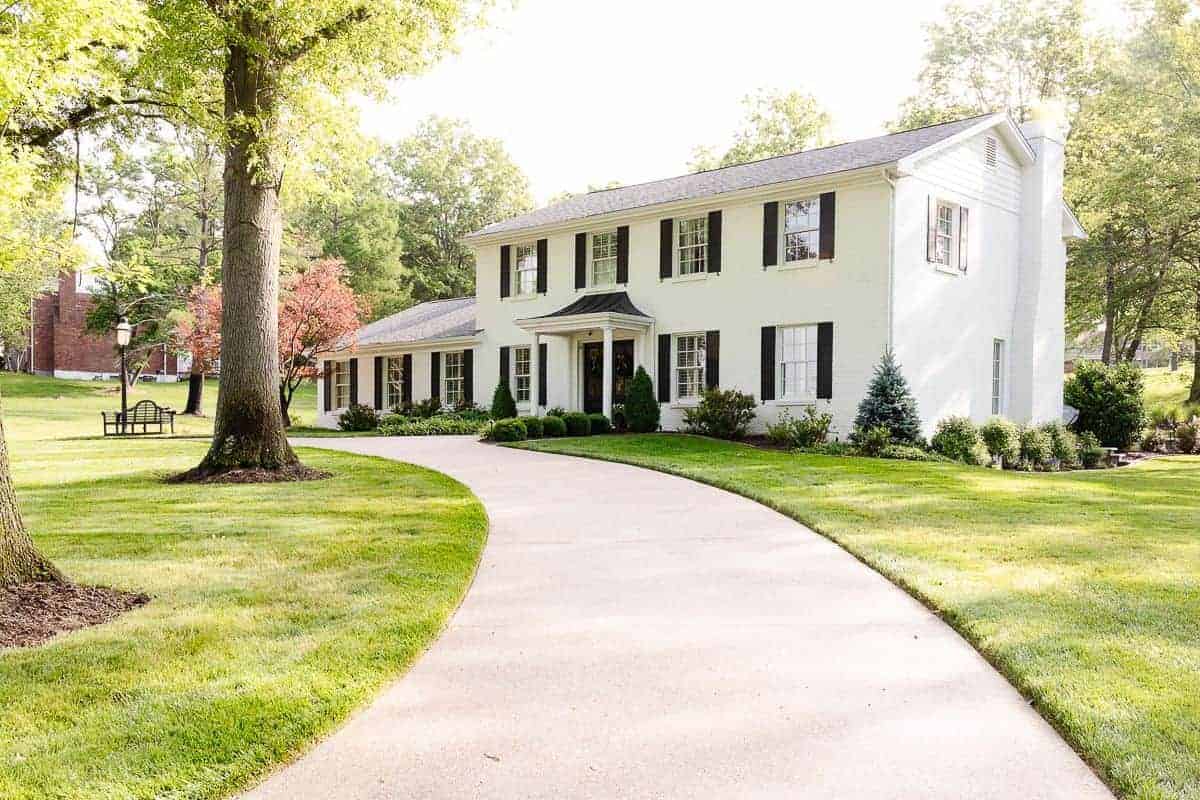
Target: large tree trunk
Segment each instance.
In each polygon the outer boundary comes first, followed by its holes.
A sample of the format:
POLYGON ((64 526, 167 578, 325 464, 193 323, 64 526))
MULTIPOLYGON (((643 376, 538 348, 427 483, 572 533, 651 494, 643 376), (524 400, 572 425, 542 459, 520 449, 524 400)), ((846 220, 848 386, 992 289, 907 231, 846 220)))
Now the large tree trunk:
POLYGON ((24 526, 18 507, 10 473, 8 456, 2 420, 0 420, 0 586, 31 581, 63 581, 63 576, 35 547, 24 526))
MULTIPOLYGON (((203 403, 204 373, 194 366, 189 376, 188 394, 184 414, 201 416, 203 412, 203 403)), ((194 358, 193 364, 197 363, 194 358)))
POLYGON ((1101 361, 1108 366, 1113 363, 1113 349, 1116 320, 1115 301, 1115 265, 1110 261, 1106 266, 1105 293, 1105 324, 1101 361))
MULTIPOLYGON (((212 446, 197 470, 202 476, 239 468, 282 469, 299 463, 287 440, 278 401, 278 275, 282 224, 278 193, 279 175, 269 156, 268 138, 275 123, 277 101, 272 82, 274 67, 240 45, 230 45, 225 75, 225 117, 231 129, 224 170, 223 315, 221 330, 221 373, 212 446)), ((246 41, 260 41, 260 37, 248 30, 246 41)), ((254 24, 243 18, 241 26, 254 24)))

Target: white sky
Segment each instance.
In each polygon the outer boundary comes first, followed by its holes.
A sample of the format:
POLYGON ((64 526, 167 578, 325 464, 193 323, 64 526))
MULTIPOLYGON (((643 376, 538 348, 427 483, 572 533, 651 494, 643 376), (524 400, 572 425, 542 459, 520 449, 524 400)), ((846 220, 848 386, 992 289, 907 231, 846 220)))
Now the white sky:
MULTIPOLYGON (((830 3, 799 0, 521 0, 514 10, 501 1, 487 28, 464 37, 459 55, 449 57, 425 75, 398 83, 389 103, 364 103, 363 128, 390 141, 409 133, 419 120, 433 113, 466 119, 477 133, 499 138, 529 178, 538 204, 558 192, 616 180, 626 184, 683 174, 696 145, 726 143, 742 119, 741 97, 759 88, 810 91, 833 117, 835 141, 882 134, 886 120, 896 117, 900 101, 913 92, 925 43, 922 23, 935 19, 946 0, 842 0, 830 3)), ((1091 11, 1110 26, 1120 19, 1118 0, 1086 0, 1091 11)))

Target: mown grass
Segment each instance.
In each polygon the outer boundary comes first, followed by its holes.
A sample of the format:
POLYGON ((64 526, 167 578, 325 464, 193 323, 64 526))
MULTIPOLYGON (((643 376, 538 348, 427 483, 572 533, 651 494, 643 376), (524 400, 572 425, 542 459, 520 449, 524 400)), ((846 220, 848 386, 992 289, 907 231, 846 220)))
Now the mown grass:
MULTIPOLYGON (((98 410, 112 406, 111 387, 6 375, 0 381, 13 468, 23 512, 36 542, 73 580, 148 592, 152 602, 105 625, 67 634, 37 648, 0 651, 0 797, 10 800, 41 798, 213 798, 227 796, 302 751, 409 666, 438 633, 471 580, 486 533, 486 517, 480 504, 463 485, 432 471, 374 458, 301 449, 304 462, 335 473, 328 481, 274 485, 166 486, 159 476, 195 465, 208 444, 201 438, 99 438, 98 410)), ((185 386, 138 386, 139 393, 182 408, 185 386)), ((189 434, 204 434, 209 420, 180 420, 189 434)))
POLYGON ((1159 459, 1118 470, 1061 474, 1021 474, 953 465, 788 454, 684 435, 646 435, 547 440, 523 444, 527 448, 631 463, 699 480, 755 499, 816 529, 921 599, 957 628, 1014 683, 1123 796, 1140 800, 1200 799, 1200 457, 1159 459))
POLYGON ((1145 405, 1148 410, 1174 411, 1180 420, 1185 420, 1193 416, 1200 415, 1200 403, 1187 403, 1192 377, 1190 365, 1185 364, 1176 373, 1164 368, 1147 369, 1143 371, 1145 405))

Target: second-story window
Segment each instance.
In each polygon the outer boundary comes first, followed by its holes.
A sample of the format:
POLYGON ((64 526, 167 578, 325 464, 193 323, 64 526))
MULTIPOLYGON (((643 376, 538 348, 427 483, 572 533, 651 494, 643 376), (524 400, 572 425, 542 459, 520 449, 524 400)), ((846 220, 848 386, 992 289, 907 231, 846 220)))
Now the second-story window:
POLYGON ((706 216, 678 220, 678 226, 677 245, 678 249, 678 274, 682 276, 706 272, 708 239, 708 220, 706 216))
POLYGON ((610 286, 615 284, 617 268, 617 233, 613 231, 592 234, 591 241, 591 286, 610 286))
POLYGON ((937 206, 937 211, 935 237, 935 262, 941 265, 948 266, 952 264, 954 233, 955 206, 947 203, 939 202, 937 206))
POLYGON ((820 202, 819 196, 786 203, 784 211, 784 241, 785 261, 789 263, 799 262, 817 258, 819 254, 820 202))
POLYGON ((514 295, 534 295, 537 290, 537 257, 536 244, 516 245, 516 269, 514 275, 514 295))

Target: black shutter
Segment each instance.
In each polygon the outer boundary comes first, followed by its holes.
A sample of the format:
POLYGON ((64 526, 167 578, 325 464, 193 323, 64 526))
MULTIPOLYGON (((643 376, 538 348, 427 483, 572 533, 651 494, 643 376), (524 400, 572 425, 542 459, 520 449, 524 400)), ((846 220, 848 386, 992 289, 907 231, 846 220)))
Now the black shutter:
POLYGON ((473 349, 465 349, 462 354, 463 390, 463 402, 469 406, 474 404, 473 389, 473 349))
POLYGON ((763 267, 778 265, 778 236, 779 202, 768 202, 763 205, 763 267))
POLYGON ((710 211, 708 215, 707 250, 707 272, 712 273, 721 273, 722 211, 710 211))
POLYGON ((404 354, 402 358, 402 383, 401 402, 403 406, 410 406, 412 403, 412 354, 404 354))
POLYGON ((506 346, 499 347, 499 382, 505 385, 509 385, 510 363, 510 347, 506 346))
POLYGON ((587 282, 587 233, 578 233, 575 237, 575 289, 582 289, 586 288, 587 282))
POLYGON ((658 380, 658 399, 659 403, 670 402, 671 394, 671 334, 659 334, 658 341, 657 376, 658 380))
POLYGON ((547 343, 539 343, 537 356, 538 362, 538 377, 537 404, 544 407, 547 403, 547 391, 548 347, 547 343))
POLYGON ((349 401, 352 406, 358 403, 358 358, 352 358, 349 360, 350 380, 350 397, 349 401))
POLYGON ((324 361, 323 385, 324 397, 324 411, 329 413, 332 409, 333 379, 333 362, 329 361, 324 361))
POLYGON ((673 272, 673 249, 674 227, 673 219, 663 219, 660 223, 660 279, 671 279, 673 272))
POLYGON ((936 211, 932 195, 927 195, 927 261, 931 263, 936 262, 936 211))
POLYGON ((536 291, 539 293, 546 293, 548 284, 548 239, 539 239, 536 244, 537 264, 536 280, 537 284, 536 291))
POLYGON ((705 376, 706 388, 714 389, 719 387, 719 369, 720 335, 719 331, 706 331, 705 358, 705 376))
POLYGON ((375 356, 373 361, 374 365, 374 409, 379 410, 384 410, 384 387, 385 383, 384 366, 384 358, 381 356, 375 356))
POLYGON ((967 207, 964 206, 959 208, 959 229, 958 244, 959 260, 958 267, 961 272, 966 273, 968 268, 969 243, 968 234, 968 228, 969 220, 967 207))
POLYGON ((764 402, 776 399, 775 383, 776 379, 775 359, 776 355, 776 326, 763 326, 761 330, 761 359, 760 363, 761 375, 761 400, 764 402))
POLYGON ((511 245, 503 245, 500 249, 500 298, 506 298, 510 296, 511 282, 511 245))
POLYGON ((435 351, 430 353, 430 374, 431 378, 430 391, 430 395, 431 399, 435 399, 440 398, 440 353, 435 351))
POLYGON ((834 192, 821 193, 819 200, 819 259, 834 259, 836 203, 836 196, 834 192))
POLYGON ((619 284, 627 284, 629 279, 628 277, 629 259, 629 226, 619 226, 617 229, 617 255, 616 282, 619 284))
POLYGON ((818 324, 817 358, 817 399, 832 399, 833 326, 833 322, 823 322, 818 324))

